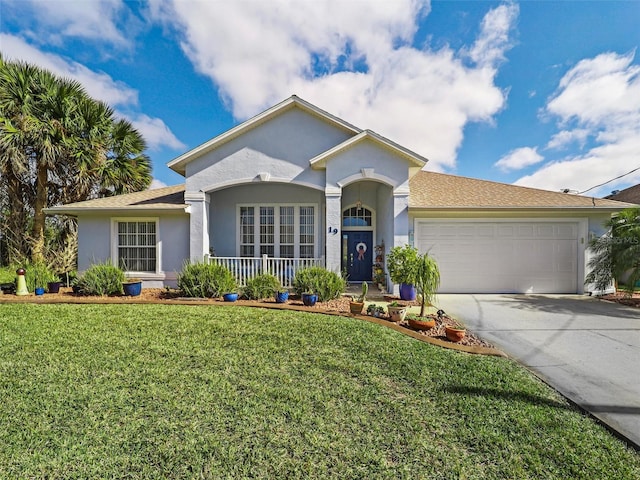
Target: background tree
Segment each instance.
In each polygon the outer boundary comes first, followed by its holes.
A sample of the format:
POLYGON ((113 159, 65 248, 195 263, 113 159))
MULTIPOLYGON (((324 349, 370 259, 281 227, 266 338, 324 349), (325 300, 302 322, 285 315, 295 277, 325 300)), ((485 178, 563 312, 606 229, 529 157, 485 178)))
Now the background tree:
POLYGON ((21 62, 6 62, 0 56, 0 191, 0 209, 4 214, 2 220, 3 238, 8 250, 18 257, 30 257, 35 261, 43 259, 47 251, 46 239, 53 239, 60 244, 68 243, 68 236, 74 234, 75 226, 66 221, 45 218, 43 209, 50 206, 105 196, 143 190, 151 183, 151 170, 149 158, 143 153, 146 148, 144 138, 125 120, 116 118, 112 109, 103 102, 92 99, 78 82, 58 77, 41 68, 21 62), (56 231, 47 233, 48 228, 56 231))
POLYGON ((594 255, 588 263, 589 273, 586 279, 586 283, 593 283, 596 289, 602 291, 607 289, 616 281, 624 280, 627 286, 627 290, 630 295, 636 283, 640 281, 640 208, 630 208, 622 211, 615 215, 604 224, 608 231, 605 235, 591 240, 589 245, 594 255))

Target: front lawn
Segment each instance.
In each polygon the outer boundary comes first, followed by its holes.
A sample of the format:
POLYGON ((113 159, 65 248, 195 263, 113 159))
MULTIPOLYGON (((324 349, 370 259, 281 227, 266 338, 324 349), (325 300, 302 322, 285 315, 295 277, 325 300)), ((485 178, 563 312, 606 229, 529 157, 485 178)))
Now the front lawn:
POLYGON ((399 478, 640 479, 640 456, 513 362, 502 358, 467 355, 419 342, 386 328, 353 319, 287 311, 230 307, 143 305, 58 305, 0 304, 0 478, 173 478, 399 478))

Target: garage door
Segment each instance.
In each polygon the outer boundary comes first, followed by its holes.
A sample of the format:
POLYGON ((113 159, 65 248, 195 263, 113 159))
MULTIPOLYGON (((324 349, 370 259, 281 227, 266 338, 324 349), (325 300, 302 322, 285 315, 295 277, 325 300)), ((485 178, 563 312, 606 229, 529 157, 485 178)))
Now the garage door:
POLYGON ((429 251, 437 261, 441 272, 441 293, 576 293, 578 289, 577 281, 578 261, 578 224, 574 222, 494 222, 434 222, 417 220, 414 242, 421 252, 429 251))

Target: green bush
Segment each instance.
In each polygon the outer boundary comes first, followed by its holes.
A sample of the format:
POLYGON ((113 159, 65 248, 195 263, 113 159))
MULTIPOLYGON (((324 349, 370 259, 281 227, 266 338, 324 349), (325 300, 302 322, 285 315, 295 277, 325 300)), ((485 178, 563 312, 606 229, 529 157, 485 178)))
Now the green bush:
POLYGON ((346 290, 346 282, 341 276, 322 267, 310 267, 304 269, 298 270, 294 278, 294 292, 299 295, 306 292, 312 292, 317 294, 319 301, 325 301, 337 298, 346 290))
POLYGON ((391 280, 395 284, 415 284, 420 261, 420 256, 417 249, 409 245, 392 248, 387 258, 387 266, 391 280))
POLYGON ((123 289, 122 284, 125 280, 125 276, 122 270, 108 262, 93 265, 82 274, 75 282, 81 293, 88 295, 99 295, 101 296, 108 295, 123 294, 123 289))
POLYGON ((41 287, 46 288, 47 283, 57 281, 59 280, 55 273, 43 262, 36 262, 32 263, 29 261, 24 261, 19 264, 12 265, 9 270, 13 272, 13 277, 15 280, 16 276, 15 272, 19 268, 25 268, 25 279, 28 291, 33 293, 36 287, 41 287))
POLYGON ((186 263, 178 276, 177 283, 178 288, 185 297, 204 298, 218 297, 226 293, 231 293, 237 291, 237 284, 231 272, 226 268, 220 265, 199 262, 197 263, 186 263))
POLYGON ((244 294, 248 299, 257 300, 274 296, 276 291, 280 290, 281 286, 280 282, 276 276, 269 274, 261 274, 247 281, 244 290, 244 294))

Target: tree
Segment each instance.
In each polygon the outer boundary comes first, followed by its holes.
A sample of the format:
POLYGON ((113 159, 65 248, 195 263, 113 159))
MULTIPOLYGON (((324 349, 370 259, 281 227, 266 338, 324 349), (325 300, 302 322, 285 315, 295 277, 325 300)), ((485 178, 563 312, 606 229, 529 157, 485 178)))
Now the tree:
POLYGON ((437 263, 433 257, 429 256, 428 251, 422 255, 418 256, 415 280, 418 292, 421 297, 421 302, 420 317, 425 316, 426 306, 432 304, 437 290, 440 284, 440 273, 437 263))
POLYGON ((590 241, 589 245, 593 255, 587 266, 590 270, 585 283, 593 283, 596 289, 602 291, 608 288, 614 281, 625 280, 629 293, 633 293, 633 288, 640 279, 640 208, 628 208, 613 216, 603 225, 609 230, 606 234, 590 241))
POLYGON ((41 260, 45 253, 45 241, 46 221, 43 209, 57 204, 74 202, 105 196, 142 190, 149 186, 151 179, 150 159, 143 153, 146 147, 144 139, 126 120, 116 118, 112 109, 103 102, 92 99, 78 82, 60 78, 41 68, 21 62, 5 62, 0 56, 0 187, 5 193, 0 196, 7 204, 0 207, 8 212, 3 231, 9 245, 20 256, 41 260))

